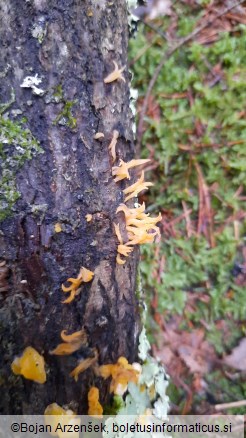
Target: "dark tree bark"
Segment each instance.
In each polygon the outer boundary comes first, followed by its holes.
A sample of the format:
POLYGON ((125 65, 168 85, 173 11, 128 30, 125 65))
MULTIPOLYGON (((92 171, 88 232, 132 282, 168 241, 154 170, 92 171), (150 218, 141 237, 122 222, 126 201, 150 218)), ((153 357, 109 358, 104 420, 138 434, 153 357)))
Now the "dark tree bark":
MULTIPOLYGON (((109 402, 108 385, 90 369, 81 374, 77 382, 68 374, 76 367, 78 360, 92 356, 95 347, 99 355, 98 364, 116 362, 119 356, 126 356, 130 362, 135 360, 139 328, 138 307, 135 293, 138 252, 134 251, 123 266, 116 264, 117 243, 113 223, 123 220, 115 211, 122 200, 125 183, 115 183, 112 178, 112 161, 108 149, 114 128, 120 133, 117 145, 117 157, 127 161, 133 157, 134 149, 131 126, 132 116, 129 107, 129 72, 124 72, 126 83, 119 80, 106 85, 103 80, 114 68, 113 60, 122 68, 127 62, 128 29, 126 0, 110 2, 94 0, 28 0, 20 2, 16 0, 0 0, 0 23, 1 57, 0 61, 1 87, 2 125, 8 121, 23 127, 23 132, 30 130, 44 152, 33 154, 10 174, 14 181, 5 182, 5 186, 14 188, 19 198, 8 206, 4 199, 5 212, 0 225, 1 291, 0 328, 1 349, 0 356, 0 414, 42 414, 47 405, 54 402, 82 413, 87 413, 87 395, 90 385, 99 386, 102 402, 109 402), (28 346, 32 346, 46 358, 47 383, 39 384, 13 374, 10 367, 12 362, 28 346), (48 353, 61 342, 60 333, 65 328, 70 334, 84 327, 88 336, 88 346, 69 356, 55 356, 48 353), (93 281, 84 285, 80 293, 71 304, 61 304, 65 296, 60 287, 69 277, 77 277, 81 265, 95 272, 93 281), (27 76, 43 79, 35 88, 23 88, 23 82, 27 76), (93 139, 96 132, 103 132, 105 136, 102 141, 93 139), (85 216, 92 213, 92 222, 87 222, 85 216), (62 230, 58 233, 55 226, 58 222, 62 230)), ((18 148, 19 138, 5 144, 2 140, 1 171, 18 148)))

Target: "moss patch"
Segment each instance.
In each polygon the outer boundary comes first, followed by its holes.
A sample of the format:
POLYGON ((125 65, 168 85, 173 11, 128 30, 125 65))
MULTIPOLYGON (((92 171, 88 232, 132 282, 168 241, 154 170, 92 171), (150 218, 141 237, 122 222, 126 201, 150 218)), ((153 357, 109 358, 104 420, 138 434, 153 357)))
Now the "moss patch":
POLYGON ((68 126, 72 129, 75 129, 77 126, 77 121, 75 117, 74 118, 72 114, 72 110, 73 106, 77 103, 77 100, 73 101, 66 101, 62 110, 58 116, 56 118, 53 123, 53 124, 57 124, 68 126))
MULTIPOLYGON (((12 207, 21 196, 16 187, 16 174, 27 160, 31 160, 35 156, 43 151, 29 129, 25 127, 25 120, 13 121, 0 114, 0 221, 4 219, 11 214, 12 207)), ((4 104, 2 113, 6 110, 8 104, 4 104)))

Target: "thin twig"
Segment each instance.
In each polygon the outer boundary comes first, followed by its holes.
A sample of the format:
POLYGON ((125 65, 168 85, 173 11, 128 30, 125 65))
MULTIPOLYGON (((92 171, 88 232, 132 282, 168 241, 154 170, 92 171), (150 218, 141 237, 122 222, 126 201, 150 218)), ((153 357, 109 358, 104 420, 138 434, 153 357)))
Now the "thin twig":
POLYGON ((168 41, 168 39, 167 35, 163 32, 157 27, 156 27, 150 23, 146 21, 144 20, 146 19, 139 18, 140 21, 147 27, 148 27, 155 32, 164 39, 166 40, 164 41, 168 41))
POLYGON ((199 209, 198 226, 197 231, 198 235, 204 233, 206 237, 208 237, 209 242, 211 247, 214 248, 215 246, 215 240, 213 230, 213 218, 211 206, 210 196, 209 189, 206 183, 200 166, 197 162, 194 156, 192 156, 193 163, 197 172, 198 179, 199 197, 199 209))
POLYGON ((229 6, 212 18, 205 23, 198 27, 192 32, 187 36, 180 41, 175 45, 165 52, 158 66, 157 67, 149 84, 143 104, 140 114, 138 127, 137 144, 137 152, 139 152, 142 138, 143 134, 143 128, 144 118, 147 110, 149 98, 154 85, 163 67, 166 62, 180 47, 184 45, 191 40, 203 30, 210 25, 216 20, 244 2, 246 0, 241 0, 229 6))
POLYGON ((187 236, 189 239, 192 235, 192 227, 191 223, 190 214, 192 211, 192 209, 188 209, 187 205, 185 201, 182 201, 182 204, 184 212, 186 224, 186 228, 187 236))
POLYGON ((229 402, 231 403, 218 404, 214 406, 215 410, 219 411, 220 410, 224 410, 236 407, 241 407, 246 406, 246 400, 240 400, 242 401, 229 402))

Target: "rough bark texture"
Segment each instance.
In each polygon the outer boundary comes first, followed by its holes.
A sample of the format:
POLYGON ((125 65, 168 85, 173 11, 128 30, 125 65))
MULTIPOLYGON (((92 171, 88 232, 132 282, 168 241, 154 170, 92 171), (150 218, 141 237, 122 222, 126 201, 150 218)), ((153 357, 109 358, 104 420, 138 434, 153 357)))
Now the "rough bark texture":
POLYGON ((134 293, 136 280, 137 250, 128 258, 125 265, 116 265, 117 242, 112 222, 124 220, 114 212, 122 200, 125 183, 114 183, 111 173, 112 163, 108 148, 114 128, 120 132, 117 148, 117 159, 122 158, 127 161, 133 157, 134 151, 129 104, 129 72, 125 71, 126 84, 122 80, 104 85, 103 78, 114 69, 113 60, 121 67, 126 64, 128 36, 126 0, 108 2, 101 0, 28 0, 20 2, 16 0, 0 0, 1 78, 1 103, 9 102, 12 88, 15 94, 15 100, 2 117, 12 119, 21 111, 20 117, 26 117, 25 125, 39 142, 44 152, 25 162, 16 174, 16 187, 21 196, 12 209, 12 213, 0 223, 0 261, 7 261, 1 268, 0 351, 0 414, 42 414, 46 406, 53 402, 70 407, 80 413, 87 413, 87 392, 91 385, 100 387, 102 402, 109 401, 108 386, 90 369, 81 374, 77 383, 69 375, 80 359, 92 356, 93 347, 98 350, 100 364, 114 362, 122 355, 133 361, 136 357, 138 326, 138 308, 134 293), (10 368, 11 362, 30 344, 46 358, 47 382, 42 385, 14 375, 10 368), (90 345, 69 356, 53 356, 48 353, 61 342, 60 333, 64 328, 70 333, 86 328, 90 345), (93 281, 84 285, 81 294, 70 304, 61 304, 65 296, 60 288, 68 277, 77 277, 81 265, 95 272, 93 281), (36 75, 43 80, 38 87, 46 91, 43 96, 35 95, 30 88, 21 88, 24 78, 36 75), (103 141, 93 140, 95 132, 105 133, 103 141), (55 232, 55 223, 61 224, 62 232, 55 232), (88 212, 92 214, 92 222, 87 222, 85 216, 88 212))

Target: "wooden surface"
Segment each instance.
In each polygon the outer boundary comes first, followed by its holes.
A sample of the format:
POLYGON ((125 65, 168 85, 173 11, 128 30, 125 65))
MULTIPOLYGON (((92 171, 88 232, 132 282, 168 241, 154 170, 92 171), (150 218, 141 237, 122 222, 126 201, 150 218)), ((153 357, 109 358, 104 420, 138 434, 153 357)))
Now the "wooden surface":
POLYGON ((103 79, 114 69, 113 60, 121 67, 127 63, 128 26, 125 0, 114 2, 91 0, 37 0, 20 2, 16 0, 0 0, 1 72, 5 72, 1 80, 1 104, 10 100, 11 87, 15 93, 15 100, 4 116, 13 119, 13 110, 20 110, 22 114, 16 118, 27 117, 26 125, 45 151, 23 165, 16 175, 16 186, 21 196, 14 206, 12 214, 0 224, 0 260, 5 263, 4 289, 0 295, 0 391, 0 414, 42 414, 49 403, 57 402, 81 413, 87 413, 87 392, 91 385, 99 386, 103 401, 108 401, 108 386, 90 370, 81 374, 77 383, 69 375, 80 359, 90 357, 94 347, 99 351, 99 364, 114 362, 123 354, 131 362, 135 360, 139 320, 137 303, 134 295, 138 252, 134 251, 123 266, 116 265, 117 241, 112 223, 124 220, 114 212, 123 199, 122 191, 126 186, 125 182, 115 184, 111 174, 112 162, 108 149, 114 128, 120 132, 117 148, 117 158, 128 160, 134 156, 131 113, 129 109, 129 85, 130 75, 127 70, 123 73, 127 83, 119 81, 104 85, 103 79), (45 356, 47 375, 47 383, 41 385, 12 374, 10 364, 28 346, 32 346, 45 356), (53 356, 48 353, 61 342, 60 333, 64 329, 71 333, 83 327, 88 335, 88 346, 69 356, 53 356), (95 272, 93 281, 84 285, 81 292, 71 304, 61 304, 62 300, 67 297, 60 289, 68 277, 77 277, 81 265, 95 272), (39 87, 46 91, 43 96, 34 95, 30 89, 20 87, 26 77, 36 75, 43 79, 39 87), (40 42, 32 35, 39 23, 45 30, 40 42), (105 133, 103 141, 93 140, 95 132, 105 133), (73 121, 64 113, 67 102, 73 102, 69 114, 73 121), (61 224, 62 232, 55 233, 55 223, 61 224), (92 213, 92 221, 87 223, 85 216, 92 213))

